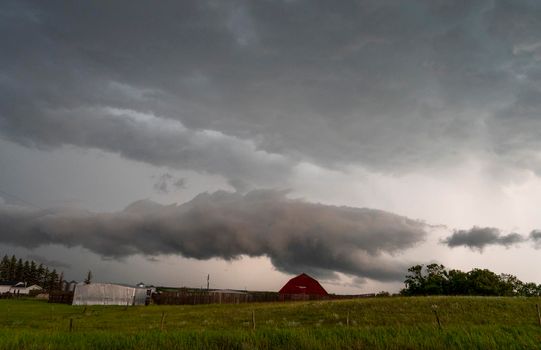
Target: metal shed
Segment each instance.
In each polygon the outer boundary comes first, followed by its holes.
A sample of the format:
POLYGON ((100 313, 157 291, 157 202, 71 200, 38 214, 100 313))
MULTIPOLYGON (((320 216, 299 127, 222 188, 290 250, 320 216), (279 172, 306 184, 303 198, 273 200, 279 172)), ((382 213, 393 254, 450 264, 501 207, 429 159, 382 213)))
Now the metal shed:
POLYGON ((150 298, 151 289, 147 288, 140 288, 136 287, 105 283, 92 283, 90 284, 78 284, 75 288, 73 300, 73 305, 145 305, 146 300, 150 298))

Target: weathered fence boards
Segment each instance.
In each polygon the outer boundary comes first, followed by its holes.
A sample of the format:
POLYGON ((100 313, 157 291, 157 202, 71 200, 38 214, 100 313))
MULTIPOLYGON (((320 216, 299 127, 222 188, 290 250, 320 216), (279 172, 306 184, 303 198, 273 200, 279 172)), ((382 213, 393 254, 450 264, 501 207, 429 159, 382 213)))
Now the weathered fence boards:
POLYGON ((275 302, 280 301, 278 292, 249 292, 252 296, 252 301, 255 302, 275 302))
POLYGON ((326 300, 330 299, 330 296, 325 296, 313 294, 279 294, 279 301, 301 301, 322 300, 326 300))
POLYGON ((7 299, 16 298, 18 295, 8 292, 4 292, 6 293, 1 293, 0 295, 0 299, 7 299))
POLYGON ((253 298, 249 293, 233 291, 177 291, 175 292, 162 292, 153 295, 153 299, 156 304, 167 305, 185 305, 208 304, 234 304, 252 302, 253 298))
POLYGON ((326 300, 333 298, 330 296, 326 296, 303 294, 281 294, 274 292, 250 292, 228 291, 208 291, 181 290, 177 291, 163 291, 153 295, 153 299, 154 303, 164 305, 186 305, 209 304, 233 304, 253 302, 269 302, 292 301, 326 300))
POLYGON ((53 303, 72 304, 74 295, 74 292, 70 291, 52 291, 49 293, 49 297, 48 301, 49 303, 53 303))

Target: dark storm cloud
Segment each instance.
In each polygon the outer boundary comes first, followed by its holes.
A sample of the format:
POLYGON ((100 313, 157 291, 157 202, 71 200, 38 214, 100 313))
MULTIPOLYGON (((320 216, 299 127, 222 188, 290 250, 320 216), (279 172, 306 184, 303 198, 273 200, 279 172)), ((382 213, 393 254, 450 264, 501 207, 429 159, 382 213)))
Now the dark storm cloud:
POLYGON ((529 237, 531 241, 533 241, 535 248, 537 249, 541 248, 541 230, 534 230, 530 233, 529 237))
POLYGON ((218 174, 247 186, 283 184, 297 162, 306 161, 325 166, 362 165, 385 171, 402 171, 430 163, 444 163, 472 154, 524 168, 541 169, 541 165, 526 156, 541 149, 539 118, 534 118, 540 95, 541 3, 537 1, 339 1, 202 1, 156 2, 135 0, 109 2, 35 1, 5 1, 0 12, 0 128, 2 136, 25 145, 44 148, 70 144, 101 149, 149 163, 218 174), (132 118, 137 113, 154 117, 144 121, 132 118))
MULTIPOLYGON (((158 118, 151 114, 145 114, 129 110, 122 110, 107 108, 93 107, 70 110, 60 110, 53 112, 45 112, 36 117, 31 126, 42 133, 40 147, 48 147, 65 143, 74 144, 82 147, 99 148, 118 152, 126 157, 143 161, 154 165, 188 169, 222 175, 228 178, 242 177, 251 183, 264 183, 275 185, 277 176, 288 176, 291 162, 283 156, 268 153, 258 149, 253 142, 226 135, 218 131, 204 130, 191 130, 184 127, 180 122, 158 118)), ((17 120, 17 125, 25 120, 17 120)), ((34 142, 29 140, 23 142, 34 142)))
POLYGON ((186 257, 201 259, 217 258, 234 259, 242 255, 255 256, 267 256, 278 270, 293 273, 306 272, 329 278, 335 277, 336 272, 385 281, 400 281, 409 265, 398 257, 390 258, 388 254, 396 254, 414 246, 424 239, 427 227, 424 223, 379 210, 340 207, 317 204, 287 198, 284 192, 266 190, 250 191, 245 195, 220 191, 210 194, 202 194, 181 205, 162 205, 146 200, 135 202, 119 213, 94 213, 83 211, 55 210, 36 210, 2 204, 0 208, 0 242, 30 248, 54 243, 66 246, 81 246, 106 257, 119 258, 135 254, 153 255, 166 254, 179 254, 186 257))
POLYGON ((487 245, 502 245, 507 247, 524 241, 525 239, 520 235, 516 233, 511 233, 506 235, 502 235, 499 229, 487 227, 474 227, 469 230, 455 230, 452 235, 441 242, 451 247, 463 246, 482 251, 487 245))
POLYGON ((27 258, 34 261, 38 263, 42 263, 44 265, 53 268, 68 268, 72 267, 68 264, 64 262, 53 259, 49 259, 42 256, 41 255, 31 254, 32 255, 27 255, 27 258))

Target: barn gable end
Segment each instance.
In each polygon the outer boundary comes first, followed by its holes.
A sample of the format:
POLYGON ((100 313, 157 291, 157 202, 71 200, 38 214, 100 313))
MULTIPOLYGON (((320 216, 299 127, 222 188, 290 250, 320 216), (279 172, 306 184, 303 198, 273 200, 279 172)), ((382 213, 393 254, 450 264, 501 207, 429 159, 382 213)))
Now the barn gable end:
POLYGON ((280 295, 302 294, 307 295, 328 296, 328 294, 318 281, 303 272, 302 274, 295 277, 289 280, 279 291, 280 295))

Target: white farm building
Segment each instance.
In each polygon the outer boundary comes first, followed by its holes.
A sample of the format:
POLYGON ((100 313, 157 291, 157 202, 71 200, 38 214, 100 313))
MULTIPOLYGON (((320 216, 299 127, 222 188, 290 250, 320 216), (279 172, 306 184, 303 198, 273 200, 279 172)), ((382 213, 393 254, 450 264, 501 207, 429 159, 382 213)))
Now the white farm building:
POLYGON ((41 290, 43 289, 39 286, 34 284, 35 285, 26 286, 28 285, 24 282, 18 282, 20 283, 13 284, 9 283, 0 285, 0 294, 9 293, 19 295, 29 295, 31 291, 37 290, 41 290))
POLYGON ((75 286, 73 301, 73 305, 120 305, 124 306, 131 305, 145 305, 145 302, 149 300, 152 292, 152 288, 144 288, 105 283, 92 283, 90 284, 79 284, 75 286))

